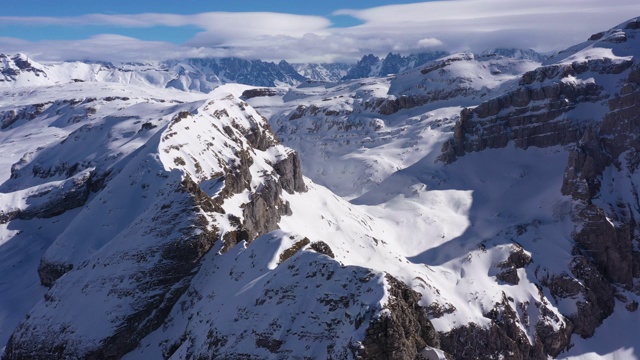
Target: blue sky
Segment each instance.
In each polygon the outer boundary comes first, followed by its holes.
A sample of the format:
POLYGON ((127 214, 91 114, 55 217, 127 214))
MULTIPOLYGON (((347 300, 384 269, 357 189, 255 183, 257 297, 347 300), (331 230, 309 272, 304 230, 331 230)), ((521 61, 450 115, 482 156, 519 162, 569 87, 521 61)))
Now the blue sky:
MULTIPOLYGON (((53 16, 68 17, 95 13, 108 14, 129 14, 150 13, 193 14, 209 12, 241 12, 245 11, 272 12, 323 16, 330 19, 333 27, 342 27, 358 25, 363 22, 350 16, 332 15, 334 11, 345 8, 361 9, 393 4, 408 4, 416 1, 401 1, 379 0, 357 1, 332 0, 318 1, 283 0, 242 0, 236 1, 202 0, 161 1, 155 0, 64 0, 64 7, 60 2, 48 0, 26 0, 13 2, 11 6, 3 7, 2 16, 53 16)), ((107 33, 125 35, 147 40, 161 40, 176 43, 182 43, 194 36, 199 28, 193 26, 171 27, 156 26, 151 28, 121 28, 105 26, 65 27, 22 25, 0 25, 2 36, 16 37, 32 41, 62 39, 82 39, 92 35, 107 33)))
POLYGON ((220 0, 66 0, 62 1, 22 0, 3 7, 0 17, 0 53, 24 52, 33 58, 48 61, 84 59, 114 61, 147 61, 183 57, 233 56, 271 60, 326 62, 341 61, 352 62, 369 53, 381 55, 391 52, 404 54, 437 50, 458 51, 479 51, 500 47, 532 48, 539 51, 555 51, 582 41, 593 33, 605 30, 640 14, 640 3, 636 0, 535 0, 442 0, 415 2, 392 0, 345 1, 255 0, 224 1, 220 0))

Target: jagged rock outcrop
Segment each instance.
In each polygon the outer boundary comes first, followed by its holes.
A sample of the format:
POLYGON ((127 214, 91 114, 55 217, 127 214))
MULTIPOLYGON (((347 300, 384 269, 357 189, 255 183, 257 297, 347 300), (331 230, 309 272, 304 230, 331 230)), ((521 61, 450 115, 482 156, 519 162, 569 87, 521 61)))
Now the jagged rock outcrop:
POLYGON ((484 327, 473 323, 466 326, 457 327, 448 332, 440 334, 441 348, 449 353, 456 359, 468 359, 489 358, 498 356, 507 359, 547 359, 547 356, 556 356, 566 349, 569 344, 573 327, 572 323, 566 319, 560 320, 553 312, 548 309, 544 299, 534 304, 516 302, 503 292, 501 301, 496 303, 492 309, 484 315, 492 322, 484 327), (528 306, 535 306, 540 314, 541 318, 549 321, 538 321, 535 326, 533 343, 531 343, 525 332, 533 319, 529 319, 527 310, 528 306), (558 330, 553 327, 552 323, 562 322, 558 330))
POLYGON ((427 317, 425 309, 419 305, 420 294, 412 290, 403 283, 390 275, 386 275, 386 279, 389 284, 390 301, 387 305, 388 312, 384 313, 378 318, 371 321, 368 326, 365 339, 362 343, 363 348, 357 355, 364 359, 382 360, 395 359, 409 360, 418 358, 418 354, 427 346, 439 348, 438 334, 427 317))
POLYGON ((472 323, 467 326, 457 328, 440 336, 441 348, 451 354, 456 359, 468 359, 489 358, 497 354, 506 359, 522 359, 523 355, 518 348, 517 343, 506 335, 504 330, 497 326, 492 326, 485 328, 472 323))
POLYGON ((584 202, 576 207, 577 221, 584 223, 574 236, 581 252, 587 252, 603 275, 609 280, 629 288, 633 287, 633 279, 639 275, 637 271, 639 254, 634 249, 634 245, 638 213, 635 209, 637 202, 637 192, 633 189, 631 194, 616 194, 620 197, 629 199, 610 203, 594 200, 609 192, 614 180, 605 178, 606 171, 622 171, 633 175, 637 170, 637 159, 636 152, 640 147, 636 134, 640 133, 640 121, 638 99, 640 99, 639 79, 640 67, 635 64, 622 84, 621 94, 608 101, 608 111, 601 123, 586 131, 580 141, 570 154, 562 189, 563 193, 584 202))
POLYGON ((510 253, 509 257, 504 261, 496 265, 502 271, 496 275, 496 278, 504 282, 508 283, 512 285, 516 285, 519 283, 520 279, 517 272, 517 269, 523 268, 531 263, 532 261, 531 257, 527 254, 521 246, 515 246, 514 251, 510 253))
POLYGON ((352 67, 352 65, 344 63, 324 63, 320 64, 314 63, 297 63, 295 64, 291 64, 299 74, 307 78, 307 82, 336 82, 342 79, 352 67))
POLYGON ((448 55, 448 53, 442 51, 414 54, 406 56, 390 53, 382 59, 372 54, 366 55, 348 70, 347 74, 341 80, 348 80, 365 78, 370 77, 383 77, 395 74, 412 69, 434 60, 448 55))
POLYGON ((468 152, 479 151, 489 148, 503 148, 512 140, 517 147, 525 149, 530 146, 545 147, 575 143, 580 139, 585 131, 585 121, 600 122, 599 118, 589 118, 588 114, 573 112, 580 104, 594 103, 608 99, 610 108, 630 103, 633 97, 631 84, 637 76, 637 70, 630 71, 629 82, 620 91, 626 95, 613 97, 593 78, 581 79, 596 74, 602 76, 612 76, 621 74, 633 66, 634 62, 625 58, 612 59, 605 57, 554 65, 548 65, 526 73, 520 78, 519 87, 502 95, 482 103, 474 108, 464 109, 454 131, 454 137, 443 146, 441 160, 448 163, 455 161, 456 156, 461 156, 468 152))
POLYGON ((244 99, 249 99, 257 97, 270 97, 275 96, 279 93, 274 89, 270 88, 257 88, 255 89, 250 89, 243 91, 242 96, 240 96, 244 99))
POLYGON ((170 60, 163 62, 163 66, 177 73, 177 77, 165 86, 184 90, 188 89, 205 92, 213 89, 217 85, 227 83, 237 83, 258 86, 275 86, 279 84, 286 84, 295 85, 303 82, 307 79, 296 72, 294 68, 284 60, 277 63, 254 60, 250 60, 228 57, 230 58, 193 58, 178 60, 170 60))
POLYGON ((291 211, 287 203, 280 198, 282 192, 282 188, 279 183, 272 179, 269 179, 251 195, 250 202, 245 205, 243 211, 244 222, 243 227, 248 232, 250 241, 260 235, 267 233, 278 228, 278 223, 282 215, 291 215, 291 211))
POLYGON ((310 248, 317 252, 328 256, 331 258, 335 258, 335 256, 329 245, 322 241, 317 241, 310 244, 310 248))
POLYGON ((294 152, 290 152, 287 157, 273 165, 275 171, 279 176, 279 181, 281 188, 291 194, 295 192, 303 192, 307 190, 302 176, 301 165, 298 155, 294 152))
MULTIPOLYGON (((517 88, 472 108, 464 109, 454 129, 454 137, 444 144, 439 160, 449 164, 467 153, 514 145, 518 148, 564 146, 569 153, 560 193, 573 199, 572 219, 575 224, 573 260, 569 266, 569 272, 545 277, 539 283, 548 288, 555 299, 569 299, 576 304, 576 312, 564 315, 570 320, 571 327, 566 330, 584 337, 592 336, 595 330, 614 310, 615 284, 627 289, 634 289, 634 279, 638 278, 638 261, 640 254, 634 249, 637 238, 636 225, 640 214, 637 210, 637 192, 632 179, 638 168, 637 151, 640 147, 637 137, 640 132, 640 69, 635 58, 615 56, 619 52, 626 51, 614 47, 612 56, 593 56, 579 57, 581 45, 563 55, 575 60, 548 65, 524 74, 519 81, 517 88), (613 173, 622 175, 624 185, 617 184, 613 173)), ((636 36, 636 30, 627 24, 622 31, 618 28, 592 36, 586 44, 607 48, 636 36)), ((497 276, 507 283, 516 283, 517 277, 513 271, 505 271, 497 276)), ((562 348, 569 343, 562 341, 562 348)))

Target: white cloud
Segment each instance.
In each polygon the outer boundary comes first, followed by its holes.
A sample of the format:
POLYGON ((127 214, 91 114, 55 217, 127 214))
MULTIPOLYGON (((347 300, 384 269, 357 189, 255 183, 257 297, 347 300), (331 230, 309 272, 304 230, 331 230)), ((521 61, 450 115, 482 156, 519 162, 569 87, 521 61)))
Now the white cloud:
POLYGON ((263 39, 274 38, 300 38, 308 33, 317 33, 322 34, 331 24, 329 20, 323 17, 273 13, 252 13, 208 13, 197 15, 197 22, 193 24, 198 26, 205 30, 192 39, 188 43, 194 45, 205 46, 219 43, 230 46, 245 45, 259 45, 263 39))
POLYGON ((33 42, 12 38, 0 37, 0 48, 2 53, 14 53, 21 52, 38 61, 86 60, 120 62, 147 62, 165 59, 193 57, 213 57, 236 56, 236 51, 232 52, 224 49, 204 48, 184 46, 158 41, 145 41, 130 37, 108 34, 103 34, 80 40, 64 40, 33 42))
POLYGON ((427 38, 435 38, 443 42, 445 48, 457 50, 480 50, 492 47, 528 47, 542 51, 557 50, 585 40, 592 33, 608 29, 626 20, 635 15, 640 16, 640 4, 635 0, 616 0, 615 3, 599 0, 580 0, 568 1, 546 0, 449 0, 400 5, 392 5, 360 10, 338 10, 333 14, 348 15, 361 19, 365 24, 346 30, 360 34, 395 34, 404 33, 408 37, 422 35, 427 38))
POLYGON ((360 10, 337 10, 333 15, 349 15, 361 20, 363 24, 345 28, 332 28, 329 19, 324 17, 260 12, 231 13, 215 12, 187 15, 149 13, 132 15, 111 15, 93 14, 74 17, 0 17, 0 24, 79 26, 101 25, 123 28, 165 26, 194 26, 202 30, 183 45, 139 40, 120 36, 94 37, 78 41, 25 42, 18 39, 0 38, 0 49, 5 52, 14 51, 43 54, 38 58, 82 58, 132 61, 136 59, 183 57, 188 56, 234 56, 272 60, 285 59, 289 61, 354 61, 368 53, 382 55, 392 51, 404 53, 441 49, 452 51, 467 50, 477 51, 498 47, 524 47, 544 51, 557 50, 585 40, 592 33, 608 29, 640 13, 640 4, 635 0, 616 0, 615 4, 600 0, 578 0, 568 1, 546 0, 446 0, 400 5, 392 5, 360 10), (106 43, 110 46, 99 46, 106 43))
POLYGON ((418 40, 416 44, 418 48, 427 48, 438 47, 443 46, 443 42, 435 38, 425 38, 423 39, 418 40))

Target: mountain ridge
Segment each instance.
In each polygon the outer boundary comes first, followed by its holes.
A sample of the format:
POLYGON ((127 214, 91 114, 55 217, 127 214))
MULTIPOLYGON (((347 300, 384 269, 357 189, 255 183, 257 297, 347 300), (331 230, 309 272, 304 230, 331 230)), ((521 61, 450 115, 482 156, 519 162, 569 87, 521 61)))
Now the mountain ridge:
MULTIPOLYGON (((381 77, 402 72, 447 55, 445 52, 412 54, 407 56, 390 53, 385 58, 379 58, 373 55, 366 55, 357 63, 352 65, 340 63, 326 64, 290 64, 284 60, 277 63, 258 60, 248 60, 237 58, 192 58, 160 61, 153 63, 135 63, 131 62, 116 64, 111 62, 89 61, 67 61, 41 64, 22 54, 9 55, 1 54, 0 86, 38 86, 83 81, 103 81, 173 88, 186 91, 209 92, 218 86, 228 83, 238 83, 247 85, 272 87, 277 86, 295 86, 308 81, 332 82, 371 77, 381 77)), ((545 57, 530 50, 506 49, 495 49, 484 53, 505 57, 526 59, 539 61, 545 57)))

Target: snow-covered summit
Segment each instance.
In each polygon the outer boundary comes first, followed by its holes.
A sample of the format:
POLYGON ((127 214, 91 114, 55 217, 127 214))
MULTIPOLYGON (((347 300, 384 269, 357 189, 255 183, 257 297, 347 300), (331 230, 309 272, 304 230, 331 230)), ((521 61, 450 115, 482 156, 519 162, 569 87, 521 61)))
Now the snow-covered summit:
POLYGON ((0 82, 8 82, 15 81, 16 78, 22 74, 29 74, 36 77, 43 76, 45 73, 41 64, 37 63, 30 59, 24 54, 19 53, 12 56, 0 54, 0 73, 3 77, 0 82))

